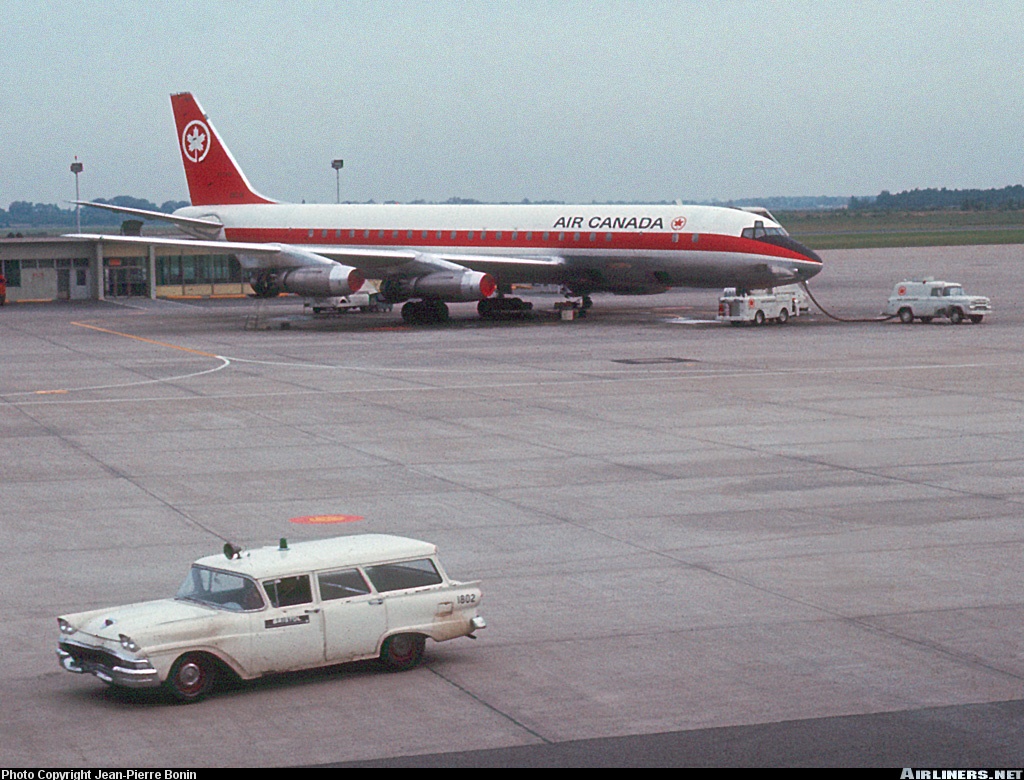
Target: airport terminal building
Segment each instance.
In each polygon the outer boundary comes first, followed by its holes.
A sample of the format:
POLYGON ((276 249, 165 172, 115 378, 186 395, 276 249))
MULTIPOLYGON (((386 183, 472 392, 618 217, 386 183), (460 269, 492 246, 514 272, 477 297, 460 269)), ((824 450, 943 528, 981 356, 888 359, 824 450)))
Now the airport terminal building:
POLYGON ((7 281, 7 301, 102 300, 108 298, 137 297, 200 297, 248 295, 252 292, 234 255, 212 255, 200 250, 191 253, 179 247, 134 245, 64 237, 0 238, 0 266, 7 281))

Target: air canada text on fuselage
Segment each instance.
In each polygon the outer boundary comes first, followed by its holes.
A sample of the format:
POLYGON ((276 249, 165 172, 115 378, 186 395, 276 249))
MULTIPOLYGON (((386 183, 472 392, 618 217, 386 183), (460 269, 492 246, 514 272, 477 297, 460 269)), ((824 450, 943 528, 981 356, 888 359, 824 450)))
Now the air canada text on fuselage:
POLYGON ((558 218, 553 224, 552 229, 582 229, 585 222, 587 227, 594 230, 645 230, 664 229, 663 218, 644 216, 639 217, 633 216, 627 217, 593 216, 588 219, 582 216, 564 216, 558 218))

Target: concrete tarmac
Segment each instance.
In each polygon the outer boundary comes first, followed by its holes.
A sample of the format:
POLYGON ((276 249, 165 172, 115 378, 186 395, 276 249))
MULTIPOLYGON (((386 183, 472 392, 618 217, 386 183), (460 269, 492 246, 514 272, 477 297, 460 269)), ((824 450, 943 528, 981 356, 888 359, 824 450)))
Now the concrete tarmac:
POLYGON ((835 323, 818 314, 780 326, 734 328, 714 323, 716 291, 685 291, 647 298, 597 297, 589 318, 564 324, 550 310, 555 297, 536 297, 541 313, 526 322, 482 323, 469 305, 455 305, 448 326, 405 327, 396 312, 309 320, 296 298, 268 301, 138 301, 11 305, 0 310, 0 536, 5 606, 0 638, 0 767, 141 767, 268 766, 372 762, 376 765, 1020 765, 1024 750, 1024 574, 1024 314, 1014 290, 1024 289, 1024 246, 824 252, 826 269, 811 285, 822 304, 848 317, 877 315, 896 281, 917 274, 951 279, 992 298, 996 313, 981 324, 835 323), (485 628, 477 639, 429 645, 423 667, 391 675, 370 661, 232 686, 195 705, 176 706, 158 696, 125 693, 57 668, 56 615, 173 595, 193 558, 217 552, 226 539, 245 547, 356 532, 398 533, 436 542, 453 577, 483 580, 485 628), (290 525, 296 515, 364 515, 362 522, 331 526, 290 525))

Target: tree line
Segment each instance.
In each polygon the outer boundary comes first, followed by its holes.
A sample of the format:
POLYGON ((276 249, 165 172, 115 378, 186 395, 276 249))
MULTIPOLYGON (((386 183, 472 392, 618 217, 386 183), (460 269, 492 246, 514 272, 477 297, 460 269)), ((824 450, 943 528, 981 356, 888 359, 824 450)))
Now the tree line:
MULTIPOLYGON (((35 203, 24 201, 13 201, 6 210, 0 208, 0 227, 7 228, 72 227, 76 226, 75 207, 61 208, 55 204, 35 203)), ((189 201, 167 201, 158 206, 148 200, 125 196, 119 196, 109 199, 96 198, 94 202, 125 207, 170 213, 177 209, 190 205, 189 201)), ((125 217, 104 210, 82 207, 80 217, 82 226, 102 226, 119 225, 125 217)))
POLYGON ((850 198, 848 206, 851 210, 917 211, 930 210, 1017 210, 1024 209, 1024 185, 1013 185, 998 189, 954 189, 940 188, 915 189, 894 194, 884 189, 876 198, 850 198))

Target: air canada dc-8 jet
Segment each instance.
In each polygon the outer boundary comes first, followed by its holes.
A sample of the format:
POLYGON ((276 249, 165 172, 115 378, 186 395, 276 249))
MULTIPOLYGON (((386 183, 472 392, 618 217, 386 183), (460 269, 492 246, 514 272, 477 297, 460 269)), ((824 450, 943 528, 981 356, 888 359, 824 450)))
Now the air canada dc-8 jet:
POLYGON ((379 279, 381 296, 391 303, 405 302, 401 314, 408 323, 446 320, 450 302, 477 302, 481 317, 495 317, 529 307, 510 295, 513 284, 559 284, 568 295, 581 297, 586 308, 593 293, 654 294, 676 286, 761 288, 807 280, 822 269, 821 257, 792 238, 769 216, 735 208, 688 205, 518 205, 285 204, 257 194, 193 95, 181 92, 170 97, 192 205, 169 214, 98 204, 84 204, 141 217, 170 221, 196 239, 174 239, 88 235, 92 239, 210 248, 212 252, 236 254, 258 297, 287 292, 309 297, 345 296, 360 289, 366 278, 379 279))

